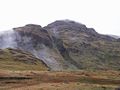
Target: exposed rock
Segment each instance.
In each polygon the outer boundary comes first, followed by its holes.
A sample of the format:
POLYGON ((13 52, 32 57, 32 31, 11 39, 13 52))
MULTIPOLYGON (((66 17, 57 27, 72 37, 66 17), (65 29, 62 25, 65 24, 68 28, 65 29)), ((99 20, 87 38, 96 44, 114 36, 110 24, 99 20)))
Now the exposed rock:
MULTIPOLYGON (((21 36, 21 42, 19 37, 18 39, 17 37, 17 41, 19 44, 17 45, 20 45, 22 40, 23 43, 24 41, 23 45, 24 44, 30 41, 31 43, 32 44, 37 45, 37 43, 42 43, 46 45, 47 46, 52 47, 52 44, 51 39, 47 31, 42 28, 40 27, 42 26, 37 25, 29 24, 23 27, 14 28, 14 30, 19 34, 17 35, 21 36)), ((35 45, 34 47, 36 47, 35 45)))
POLYGON ((56 21, 50 24, 47 25, 49 26, 44 27, 50 34, 59 40, 61 40, 61 43, 63 44, 60 45, 59 42, 56 42, 57 47, 61 54, 64 58, 64 60, 65 60, 76 66, 79 69, 100 69, 104 70, 109 69, 116 69, 116 70, 120 69, 120 65, 119 67, 120 61, 120 43, 114 38, 107 35, 103 35, 98 33, 92 28, 88 28, 84 25, 79 23, 77 23, 73 21, 69 21, 59 20, 61 21, 56 21), (61 46, 63 46, 61 50, 60 47, 61 46), (58 43, 59 45, 59 46, 57 45, 58 43))
POLYGON ((47 31, 47 30, 44 29, 37 25, 36 25, 31 24, 27 25, 23 27, 14 28, 14 29, 16 33, 16 41, 18 46, 16 47, 22 50, 24 50, 30 52, 36 56, 37 57, 43 60, 47 65, 48 66, 53 70, 62 70, 66 68, 68 68, 68 67, 63 58, 59 52, 54 46, 54 45, 53 41, 51 37, 47 31))

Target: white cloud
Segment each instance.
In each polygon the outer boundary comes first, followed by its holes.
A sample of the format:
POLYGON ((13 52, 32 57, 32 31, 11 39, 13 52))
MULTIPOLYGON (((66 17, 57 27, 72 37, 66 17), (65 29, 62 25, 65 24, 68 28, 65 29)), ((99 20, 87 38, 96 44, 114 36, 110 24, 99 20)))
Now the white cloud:
POLYGON ((30 23, 39 24, 43 26, 47 25, 47 24, 56 20, 63 19, 69 19, 77 21, 87 25, 88 27, 92 27, 96 29, 98 32, 103 33, 113 34, 120 35, 120 10, 119 12, 120 4, 120 0, 0 0, 0 30, 9 29, 10 29, 13 27, 22 26, 30 23))

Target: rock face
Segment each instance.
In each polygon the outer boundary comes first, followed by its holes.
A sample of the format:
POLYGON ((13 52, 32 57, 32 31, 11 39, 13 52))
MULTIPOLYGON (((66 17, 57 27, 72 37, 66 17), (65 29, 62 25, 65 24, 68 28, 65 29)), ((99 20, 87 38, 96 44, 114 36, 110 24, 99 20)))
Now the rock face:
MULTIPOLYGON (((18 49, 26 51, 31 53, 41 60, 52 70, 69 70, 90 69, 110 70, 120 70, 120 40, 118 39, 116 39, 107 35, 103 35, 98 33, 92 28, 88 28, 83 24, 68 20, 58 20, 42 28, 41 26, 32 24, 29 24, 23 27, 13 28, 14 34, 12 34, 13 37, 13 35, 15 36, 11 39, 15 44, 15 46, 14 47, 10 46, 7 47, 9 47, 18 49)), ((1 35, 0 39, 0 42, 4 41, 5 43, 4 39, 1 39, 3 37, 1 35)), ((0 44, 2 48, 2 46, 4 44, 0 44)), ((10 33, 10 36, 11 38, 11 34, 10 33)))
POLYGON ((53 37, 58 39, 60 41, 56 42, 54 39, 56 46, 57 44, 58 49, 65 60, 76 66, 79 69, 104 69, 102 70, 111 69, 116 69, 116 70, 120 69, 120 65, 119 67, 120 61, 120 42, 116 39, 106 35, 102 35, 98 33, 92 28, 87 28, 85 25, 77 23, 76 22, 67 20, 68 21, 56 21, 52 23, 45 27, 44 27, 53 37), (60 42, 61 40, 61 44, 60 42))
POLYGON ((43 60, 43 62, 45 62, 50 69, 55 70, 62 70, 67 68, 67 64, 65 64, 65 62, 63 58, 60 54, 58 50, 54 47, 54 45, 53 41, 51 37, 47 31, 48 30, 43 29, 41 26, 37 25, 30 24, 28 25, 27 25, 23 27, 14 28, 15 32, 16 32, 16 36, 17 48, 30 52, 36 56, 37 57, 43 60))

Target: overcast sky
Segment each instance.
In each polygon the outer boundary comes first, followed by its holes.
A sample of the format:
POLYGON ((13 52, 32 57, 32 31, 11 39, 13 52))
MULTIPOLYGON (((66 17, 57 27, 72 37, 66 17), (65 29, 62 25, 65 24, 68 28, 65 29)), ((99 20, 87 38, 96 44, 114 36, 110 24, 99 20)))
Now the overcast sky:
POLYGON ((34 24, 38 24, 44 26, 56 20, 67 19, 73 20, 84 24, 88 26, 86 27, 91 27, 95 28, 97 32, 107 34, 111 34, 120 35, 120 0, 0 0, 0 30, 8 30, 14 27, 23 26, 26 24, 30 24, 30 23, 34 24))

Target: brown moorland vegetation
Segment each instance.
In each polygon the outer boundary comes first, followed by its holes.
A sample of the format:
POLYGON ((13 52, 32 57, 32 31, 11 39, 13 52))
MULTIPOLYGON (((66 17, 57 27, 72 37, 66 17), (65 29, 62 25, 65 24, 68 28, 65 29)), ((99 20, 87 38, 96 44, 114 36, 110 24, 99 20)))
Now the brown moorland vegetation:
POLYGON ((18 90, 120 90, 116 88, 119 88, 120 84, 120 72, 114 71, 80 71, 64 71, 60 72, 50 71, 6 71, 1 70, 0 73, 0 89, 7 90, 5 89, 18 90))

